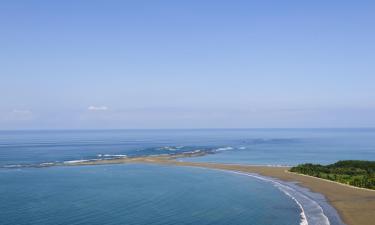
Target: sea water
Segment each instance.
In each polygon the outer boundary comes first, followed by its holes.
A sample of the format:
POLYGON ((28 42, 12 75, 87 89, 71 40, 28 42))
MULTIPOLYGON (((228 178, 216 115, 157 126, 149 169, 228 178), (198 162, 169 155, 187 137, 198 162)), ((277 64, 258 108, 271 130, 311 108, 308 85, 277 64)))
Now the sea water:
POLYGON ((324 197, 301 189, 296 185, 275 181, 252 174, 238 174, 206 169, 135 164, 67 167, 32 168, 43 163, 68 162, 78 160, 85 160, 167 154, 175 154, 183 152, 206 151, 208 155, 183 160, 270 165, 294 165, 299 163, 308 162, 327 164, 343 159, 360 159, 375 160, 375 129, 250 129, 248 130, 115 130, 93 131, 0 131, 0 224, 186 224, 305 224, 305 218, 320 218, 318 222, 310 220, 308 224, 341 224, 335 212, 325 201, 324 197), (303 208, 314 208, 313 212, 303 210, 303 208))
POLYGON ((208 151, 215 150, 215 154, 210 154, 203 157, 192 158, 193 161, 202 161, 267 165, 294 165, 306 162, 326 164, 345 159, 360 159, 375 160, 375 129, 237 129, 231 130, 95 130, 87 131, 83 130, 43 131, 0 131, 0 166, 23 164, 35 164, 42 163, 117 157, 168 154, 173 154, 181 152, 190 152, 196 150, 208 151))
POLYGON ((271 185, 256 179, 252 179, 242 176, 235 176, 219 171, 204 169, 132 164, 130 165, 116 165, 69 167, 60 167, 36 169, 23 169, 0 171, 0 224, 5 225, 18 225, 41 224, 45 225, 88 224, 93 225, 116 224, 137 224, 141 225, 160 224, 219 224, 299 225, 301 220, 299 207, 291 198, 279 191, 271 185))

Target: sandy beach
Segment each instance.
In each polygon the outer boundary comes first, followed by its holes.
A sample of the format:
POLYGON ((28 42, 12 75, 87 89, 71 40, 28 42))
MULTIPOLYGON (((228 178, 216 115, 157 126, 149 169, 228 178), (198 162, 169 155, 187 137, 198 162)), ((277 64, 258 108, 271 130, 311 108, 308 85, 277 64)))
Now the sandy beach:
POLYGON ((174 164, 181 166, 196 166, 210 168, 230 170, 255 173, 265 176, 276 178, 286 181, 296 181, 302 186, 310 189, 311 191, 321 193, 327 198, 330 203, 338 212, 345 223, 349 225, 370 225, 374 224, 373 218, 375 211, 375 192, 368 190, 359 189, 342 185, 328 181, 286 172, 288 168, 282 167, 249 166, 243 165, 229 165, 221 164, 199 163, 193 163, 177 162, 174 164))
MULTIPOLYGON (((375 191, 355 188, 356 187, 347 186, 321 179, 288 172, 288 167, 255 166, 251 165, 239 165, 212 163, 201 163, 176 161, 182 155, 177 155, 175 156, 139 157, 133 158, 126 158, 95 161, 79 162, 68 164, 72 166, 83 165, 118 164, 125 163, 147 163, 180 166, 189 166, 236 171, 251 173, 255 173, 264 176, 276 178, 285 181, 291 181, 298 182, 299 185, 307 188, 314 192, 323 194, 334 208, 336 208, 342 219, 347 225, 373 225, 374 223, 373 219, 375 211, 375 191)), ((181 157, 193 157, 196 155, 184 155, 181 157)))

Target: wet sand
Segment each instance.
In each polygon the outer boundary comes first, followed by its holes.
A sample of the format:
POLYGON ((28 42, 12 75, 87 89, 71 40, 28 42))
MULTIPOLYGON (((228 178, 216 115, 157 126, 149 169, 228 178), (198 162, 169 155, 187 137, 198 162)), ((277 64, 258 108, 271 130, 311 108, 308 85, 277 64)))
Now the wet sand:
POLYGON ((289 167, 280 167, 258 166, 209 163, 201 163, 176 161, 176 159, 183 157, 193 157, 196 155, 177 155, 175 156, 139 157, 135 158, 127 158, 106 160, 83 162, 68 164, 72 166, 81 165, 119 164, 124 163, 147 163, 168 165, 181 166, 188 166, 238 171, 252 173, 275 178, 285 181, 291 181, 298 182, 300 186, 306 187, 312 191, 323 194, 334 208, 336 208, 342 219, 347 225, 375 225, 375 191, 372 190, 360 189, 354 187, 342 185, 337 183, 313 177, 288 172, 289 167))

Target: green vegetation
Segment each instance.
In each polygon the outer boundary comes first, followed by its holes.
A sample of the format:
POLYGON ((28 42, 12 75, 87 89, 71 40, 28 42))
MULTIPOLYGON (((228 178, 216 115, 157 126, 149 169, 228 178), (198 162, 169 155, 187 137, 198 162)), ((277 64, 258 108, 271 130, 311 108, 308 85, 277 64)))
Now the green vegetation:
POLYGON ((333 164, 327 165, 326 166, 318 164, 302 164, 291 168, 290 172, 294 172, 334 181, 362 188, 375 189, 375 161, 345 160, 347 161, 339 161, 333 164))

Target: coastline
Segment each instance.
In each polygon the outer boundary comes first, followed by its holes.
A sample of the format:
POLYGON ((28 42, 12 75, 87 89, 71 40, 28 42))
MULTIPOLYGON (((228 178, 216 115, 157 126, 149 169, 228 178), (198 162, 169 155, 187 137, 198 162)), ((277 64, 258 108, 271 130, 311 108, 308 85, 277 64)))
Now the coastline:
POLYGON ((297 172, 292 172, 288 170, 284 171, 287 173, 291 173, 296 175, 309 177, 312 178, 320 180, 322 180, 340 185, 351 188, 367 191, 374 192, 375 194, 375 190, 371 189, 364 188, 351 185, 343 183, 341 183, 336 181, 325 179, 318 177, 308 175, 304 174, 296 173, 297 172))
POLYGON ((59 164, 66 166, 93 165, 115 164, 132 163, 143 163, 158 164, 176 166, 183 166, 207 168, 254 174, 258 174, 262 176, 278 179, 285 182, 296 182, 299 186, 307 189, 315 193, 320 193, 326 198, 330 205, 334 207, 337 211, 344 223, 348 225, 372 225, 373 214, 375 211, 375 192, 365 189, 356 188, 330 181, 309 176, 305 176, 295 173, 288 172, 289 167, 264 166, 246 165, 230 164, 212 163, 190 162, 184 162, 177 159, 182 158, 197 156, 194 154, 185 155, 177 154, 179 155, 159 156, 149 156, 130 158, 124 158, 93 161, 85 161, 66 164, 59 164))
POLYGON ((249 173, 255 173, 263 176, 275 178, 289 182, 297 182, 301 186, 307 188, 313 192, 320 193, 325 196, 331 205, 337 210, 345 224, 350 225, 369 225, 373 224, 373 214, 375 211, 375 193, 367 190, 353 188, 349 186, 345 186, 324 180, 320 180, 307 176, 299 176, 301 175, 286 172, 288 168, 257 166, 237 165, 237 166, 221 164, 199 163, 194 163, 176 162, 176 165, 181 166, 194 166, 244 172, 249 173))

